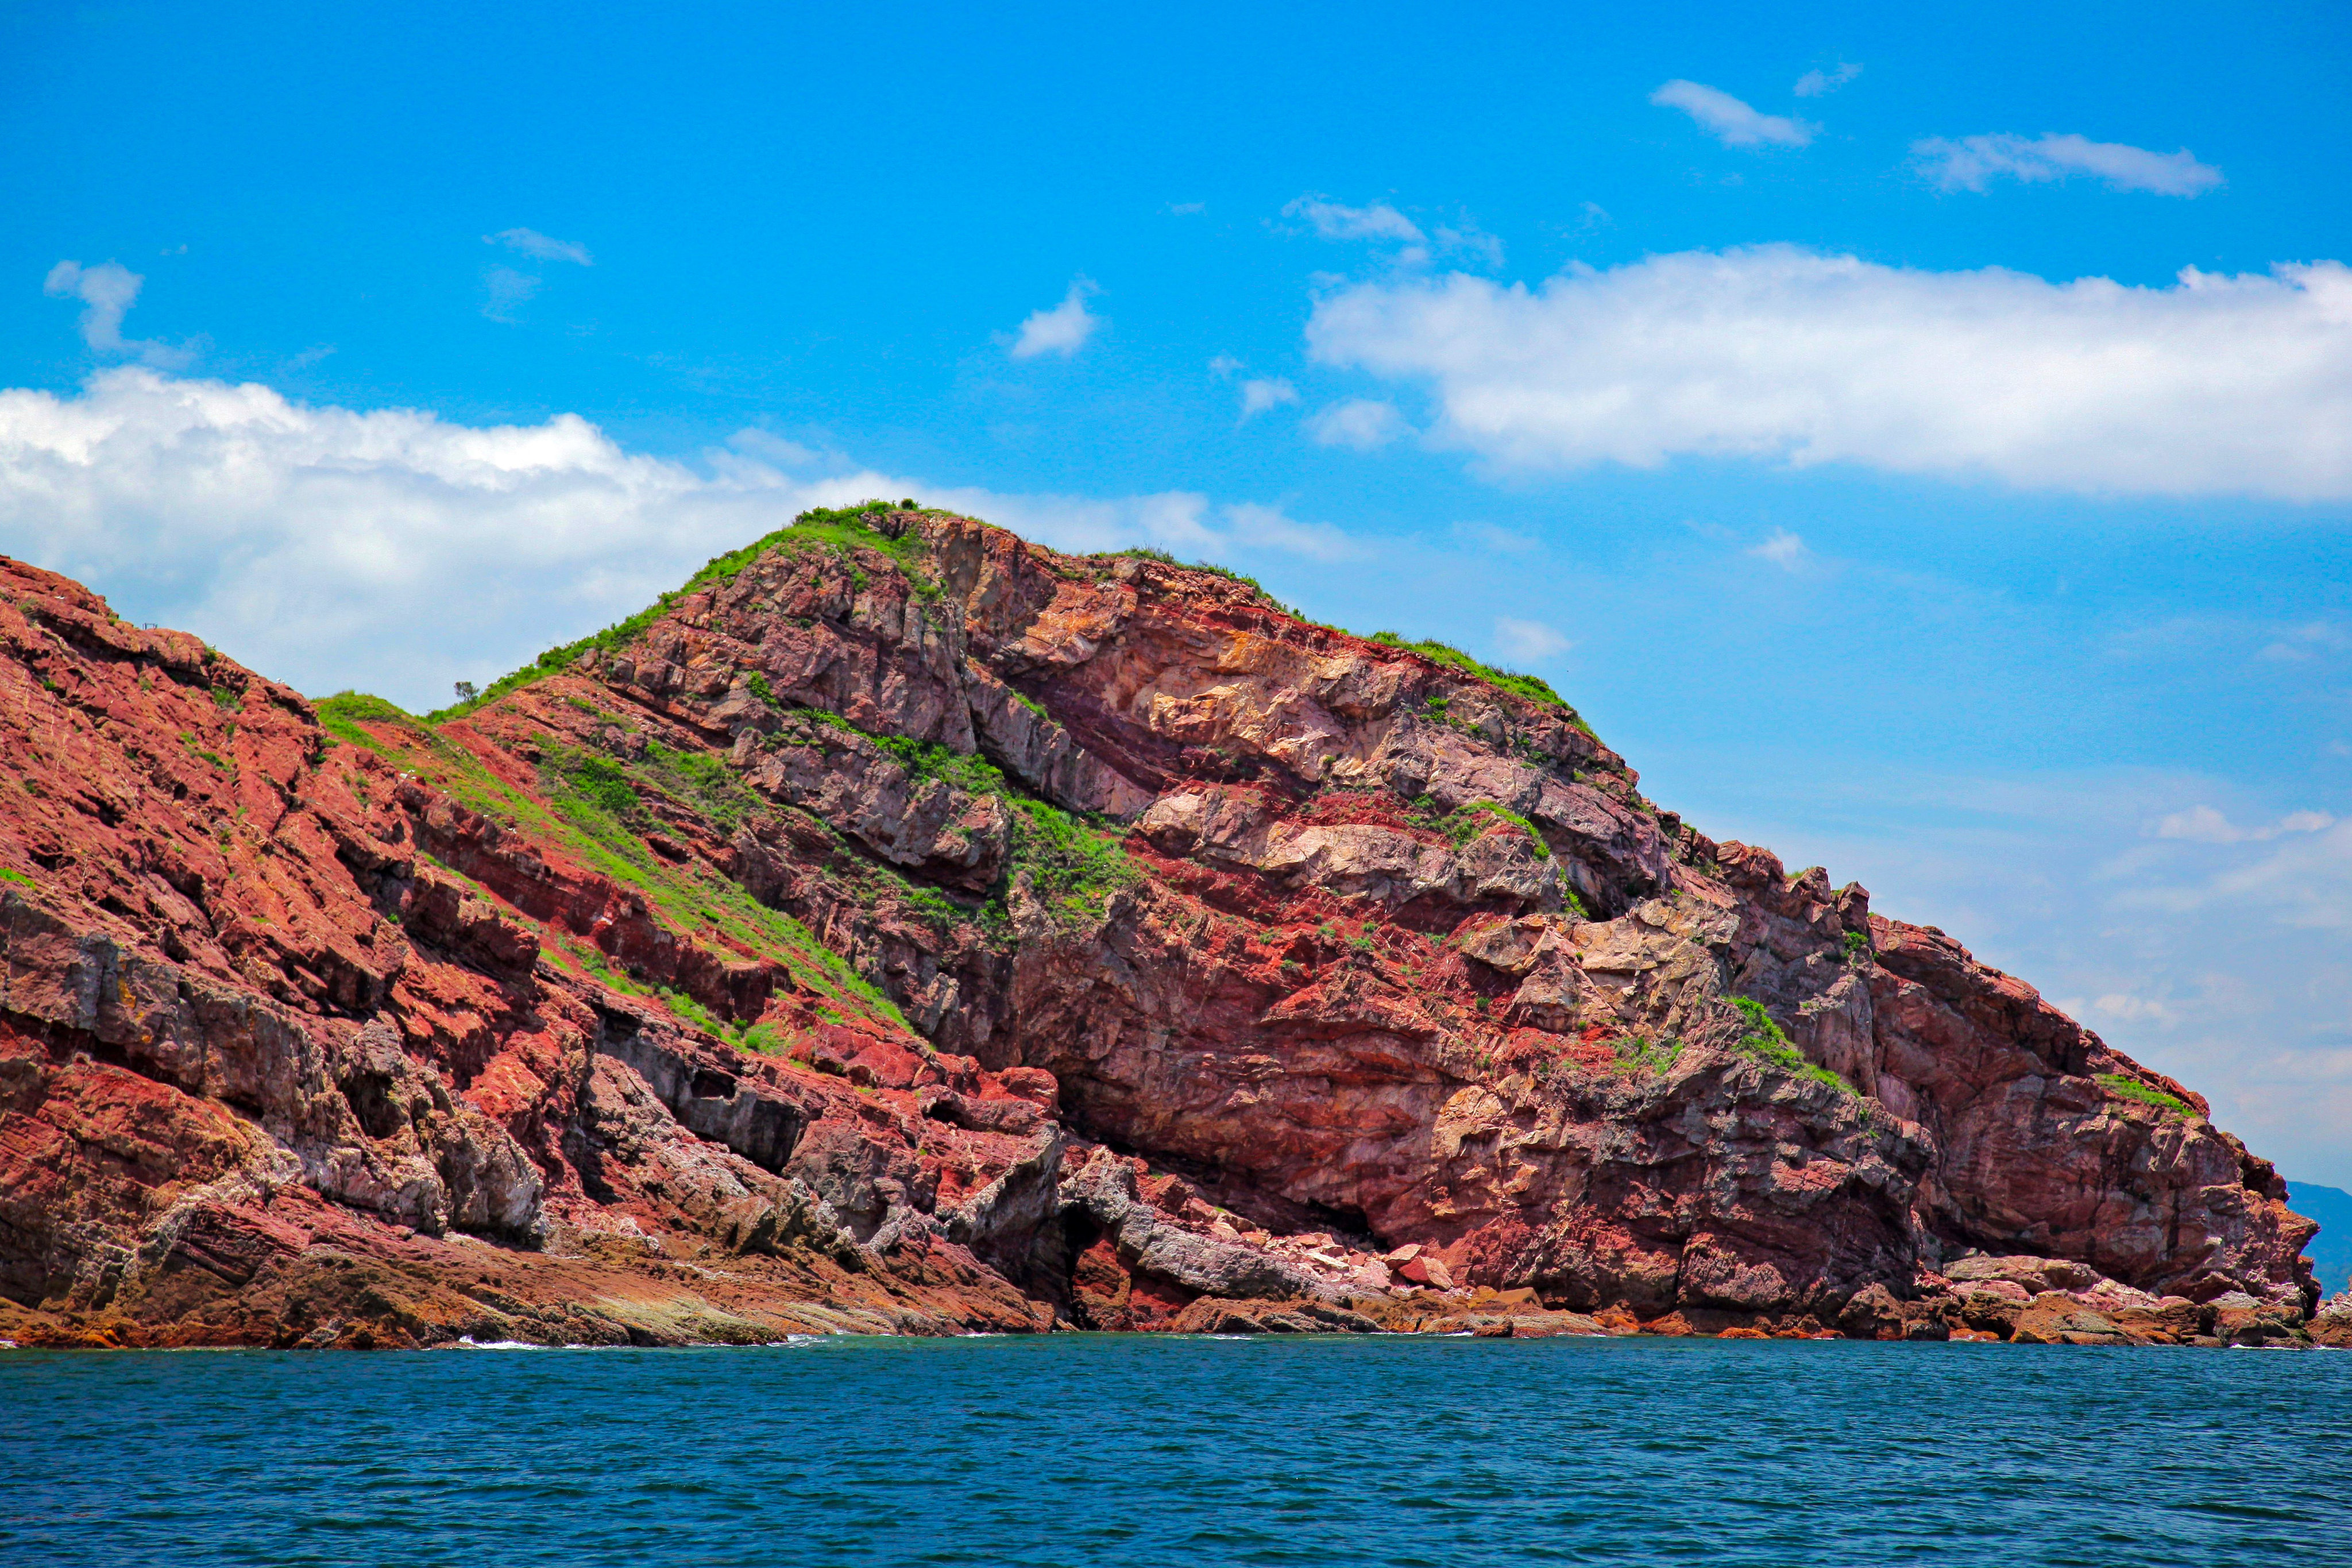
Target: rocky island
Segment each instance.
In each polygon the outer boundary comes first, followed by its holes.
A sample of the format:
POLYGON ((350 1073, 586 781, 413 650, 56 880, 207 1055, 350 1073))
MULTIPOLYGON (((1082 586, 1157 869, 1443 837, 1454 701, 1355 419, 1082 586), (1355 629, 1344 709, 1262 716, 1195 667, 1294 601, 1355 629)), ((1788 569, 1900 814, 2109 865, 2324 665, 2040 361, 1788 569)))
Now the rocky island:
POLYGON ((1875 913, 1864 890, 1678 821, 1551 689, 1436 645, 1360 637, 1295 616, 1245 579, 1141 552, 1069 556, 940 510, 876 503, 817 513, 714 563, 650 609, 428 717, 350 693, 314 703, 180 633, 131 626, 75 582, 0 557, 0 1336, 22 1344, 410 1346, 459 1340, 656 1344, 816 1333, 1093 1330, 1697 1333, 2211 1344, 2352 1340, 2352 1320, 2321 1311, 2284 1184, 2183 1085, 2138 1065, 1940 931, 1875 913))

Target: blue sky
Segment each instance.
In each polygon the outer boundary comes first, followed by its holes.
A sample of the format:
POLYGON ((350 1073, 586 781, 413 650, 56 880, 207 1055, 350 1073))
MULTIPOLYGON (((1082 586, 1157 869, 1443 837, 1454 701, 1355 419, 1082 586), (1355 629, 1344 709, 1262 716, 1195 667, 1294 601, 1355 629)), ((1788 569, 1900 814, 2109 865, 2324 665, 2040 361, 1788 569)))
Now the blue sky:
POLYGON ((314 693, 357 684, 421 707, 635 607, 698 563, 814 500, 918 492, 1072 546, 1148 542, 1241 565, 1318 619, 1441 637, 1550 678, 1695 822, 1864 882, 1885 911, 1939 924, 2216 1100, 2217 1115, 2302 1180, 2352 1182, 2352 272, 2351 17, 2339 6, 2016 8, 1927 18, 1891 6, 1694 7, 1661 21, 1604 7, 1171 7, 1144 17, 1073 7, 17 6, 0 20, 0 549, 83 575, 133 616, 181 625, 314 693))

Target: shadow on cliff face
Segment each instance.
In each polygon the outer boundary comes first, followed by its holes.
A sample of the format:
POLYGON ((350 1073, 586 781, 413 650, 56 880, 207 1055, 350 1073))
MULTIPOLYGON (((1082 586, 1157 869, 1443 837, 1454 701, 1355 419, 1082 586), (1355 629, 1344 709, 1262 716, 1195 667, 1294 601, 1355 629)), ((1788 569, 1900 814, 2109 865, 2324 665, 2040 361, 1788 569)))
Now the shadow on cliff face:
POLYGON ((426 720, 352 695, 313 706, 179 634, 132 629, 66 579, 0 564, 0 707, 16 787, 0 793, 0 1275, 10 1336, 119 1342, 427 1342, 445 1338, 753 1339, 807 1330, 1198 1326, 1281 1301, 1297 1324, 1458 1325, 1478 1304, 1672 1331, 2034 1335, 2073 1311, 2076 1334, 2205 1339, 2296 1333, 2315 1297, 2283 1184, 2180 1085, 2139 1067, 1939 932, 1873 913, 1866 892, 1680 823, 1549 689, 1435 646, 1365 639, 1296 618, 1243 578, 1136 555, 1065 557, 950 514, 881 508, 813 516, 712 565, 659 605, 426 720))

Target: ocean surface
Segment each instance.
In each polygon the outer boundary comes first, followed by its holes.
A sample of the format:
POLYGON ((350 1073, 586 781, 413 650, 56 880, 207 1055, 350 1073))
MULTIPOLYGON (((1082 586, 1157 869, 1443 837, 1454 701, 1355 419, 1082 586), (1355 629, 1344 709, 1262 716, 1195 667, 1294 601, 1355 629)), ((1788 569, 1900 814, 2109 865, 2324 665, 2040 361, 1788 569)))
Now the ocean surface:
POLYGON ((1263 1563, 1422 1565, 1547 1563, 2199 1565, 2352 1563, 2352 1353, 1660 1340, 1191 1339, 1059 1336, 1047 1339, 826 1340, 766 1349, 0 1354, 0 1561, 12 1564, 1131 1564, 1179 1568, 1263 1563))

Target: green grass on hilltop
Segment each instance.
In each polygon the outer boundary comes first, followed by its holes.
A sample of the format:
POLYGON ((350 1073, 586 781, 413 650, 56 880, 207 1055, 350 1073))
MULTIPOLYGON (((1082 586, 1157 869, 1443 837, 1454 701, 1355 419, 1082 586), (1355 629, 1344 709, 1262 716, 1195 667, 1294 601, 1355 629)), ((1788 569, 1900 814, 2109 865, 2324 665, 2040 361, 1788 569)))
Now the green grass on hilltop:
POLYGON ((1468 674, 1486 683, 1530 700, 1570 710, 1570 718, 1576 717, 1568 703, 1540 678, 1491 667, 1455 647, 1433 640, 1411 641, 1391 631, 1380 631, 1370 638, 1374 642, 1412 651, 1468 674))
MULTIPOLYGON (((634 615, 586 637, 542 652, 531 664, 504 675, 473 697, 425 715, 425 722, 436 725, 464 718, 514 690, 559 673, 591 650, 615 652, 630 644, 684 597, 702 588, 727 584, 772 549, 802 550, 830 543, 845 556, 858 548, 877 550, 902 570, 919 598, 935 599, 941 591, 929 572, 929 551, 921 541, 907 534, 893 540, 871 527, 870 518, 891 510, 925 510, 872 499, 852 507, 806 510, 788 527, 777 530, 737 550, 711 558, 685 583, 634 615)), ((862 589, 866 579, 852 562, 854 585, 862 589)))

